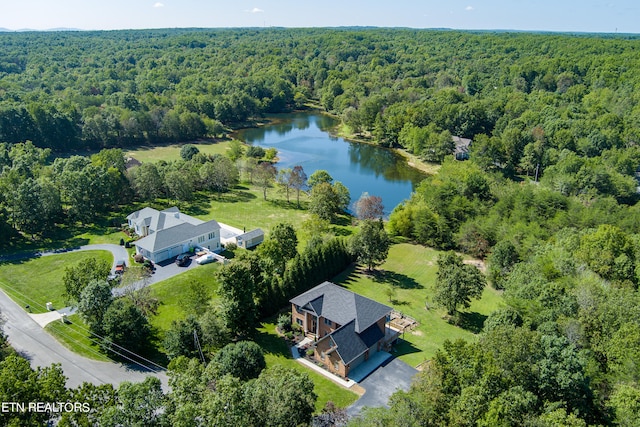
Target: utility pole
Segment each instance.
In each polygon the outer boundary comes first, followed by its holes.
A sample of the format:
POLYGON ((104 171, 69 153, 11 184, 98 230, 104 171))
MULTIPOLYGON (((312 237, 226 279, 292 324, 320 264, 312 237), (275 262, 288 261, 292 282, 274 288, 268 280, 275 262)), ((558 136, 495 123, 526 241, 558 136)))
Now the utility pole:
POLYGON ((194 329, 193 333, 194 335, 194 342, 198 350, 202 363, 205 363, 205 360, 201 347, 197 333, 198 332, 194 329))

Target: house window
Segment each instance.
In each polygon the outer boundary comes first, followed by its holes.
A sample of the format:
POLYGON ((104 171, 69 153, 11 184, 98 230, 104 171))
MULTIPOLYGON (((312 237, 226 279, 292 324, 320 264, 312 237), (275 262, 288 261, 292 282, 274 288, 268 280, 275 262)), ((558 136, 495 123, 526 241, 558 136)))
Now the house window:
POLYGON ((303 326, 303 322, 302 319, 297 318, 296 321, 297 324, 301 326, 303 326))
POLYGON ((198 239, 198 243, 203 243, 205 240, 205 236, 199 236, 198 239))
POLYGON ((321 352, 320 354, 320 358, 323 362, 325 358, 325 353, 323 352, 321 352))
POLYGON ((208 239, 209 240, 211 240, 215 238, 215 232, 211 232, 210 234, 209 232, 208 239))
POLYGON ((339 362, 337 361, 334 362, 334 367, 335 371, 338 371, 339 369, 339 362))
POLYGON ((324 322, 325 325, 332 326, 332 321, 326 318, 323 318, 324 322))

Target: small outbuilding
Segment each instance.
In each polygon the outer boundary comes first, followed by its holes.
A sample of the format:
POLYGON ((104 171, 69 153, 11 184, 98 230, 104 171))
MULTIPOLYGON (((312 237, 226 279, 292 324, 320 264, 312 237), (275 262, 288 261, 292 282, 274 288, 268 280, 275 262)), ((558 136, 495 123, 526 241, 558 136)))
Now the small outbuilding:
POLYGON ((237 246, 245 249, 249 249, 254 247, 258 245, 264 241, 264 232, 261 228, 257 228, 250 231, 239 235, 235 237, 236 242, 237 246))
POLYGON ((472 139, 462 138, 457 136, 453 136, 452 138, 455 145, 454 155, 456 160, 469 160, 469 155, 470 147, 472 143, 472 139))

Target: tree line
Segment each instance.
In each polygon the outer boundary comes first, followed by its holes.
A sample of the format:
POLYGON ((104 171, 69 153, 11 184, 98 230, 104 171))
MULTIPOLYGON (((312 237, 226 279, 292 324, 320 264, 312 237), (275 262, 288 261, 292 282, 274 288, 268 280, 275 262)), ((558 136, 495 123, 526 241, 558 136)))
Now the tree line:
POLYGON ((140 383, 123 382, 117 388, 109 383, 97 385, 86 382, 75 388, 65 387, 66 378, 59 365, 34 369, 30 367, 28 360, 15 353, 7 343, 4 334, 0 334, 2 343, 0 355, 0 374, 3 379, 0 385, 0 396, 6 401, 28 406, 30 402, 51 405, 53 409, 46 411, 21 410, 17 407, 5 410, 0 415, 0 422, 4 425, 37 426, 50 423, 62 426, 95 425, 106 426, 142 426, 195 425, 202 423, 209 425, 227 424, 241 426, 288 425, 295 426, 311 423, 317 397, 313 390, 313 383, 307 374, 279 366, 266 368, 263 351, 254 343, 241 341, 227 345, 206 365, 197 360, 181 357, 173 360, 167 372, 171 391, 165 393, 158 377, 150 376, 140 383), (63 409, 55 409, 59 403, 63 409))
POLYGON ((637 143, 640 132, 636 99, 638 38, 634 36, 504 33, 395 29, 265 29, 193 30, 177 29, 103 32, 5 33, 0 54, 0 86, 5 95, 0 103, 0 141, 15 143, 30 140, 37 146, 64 152, 82 147, 95 149, 211 137, 224 133, 225 126, 235 126, 266 114, 289 111, 311 101, 341 118, 351 131, 377 144, 402 147, 430 161, 440 161, 453 149, 449 135, 474 139, 474 154, 487 167, 508 174, 541 174, 571 153, 593 159, 608 150, 625 150, 637 143))

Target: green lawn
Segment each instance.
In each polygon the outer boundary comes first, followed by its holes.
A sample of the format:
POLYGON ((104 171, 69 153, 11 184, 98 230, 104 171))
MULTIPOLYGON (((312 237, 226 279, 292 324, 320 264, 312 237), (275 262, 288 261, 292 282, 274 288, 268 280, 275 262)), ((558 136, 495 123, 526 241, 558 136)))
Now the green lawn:
POLYGON ((327 378, 302 365, 293 359, 289 348, 285 341, 275 333, 275 324, 270 322, 263 322, 262 327, 258 331, 258 335, 256 341, 262 348, 265 354, 265 358, 267 363, 267 367, 279 365, 305 373, 311 378, 315 385, 314 391, 318 396, 316 403, 316 412, 320 412, 327 402, 331 401, 339 407, 347 407, 357 400, 359 396, 355 393, 338 385, 327 378))
MULTIPOLYGON (((203 266, 200 266, 167 280, 152 285, 152 296, 158 298, 161 303, 157 315, 150 319, 151 323, 156 329, 160 335, 171 326, 171 321, 183 319, 189 314, 182 305, 184 291, 190 282, 198 281, 209 285, 213 297, 212 302, 216 302, 219 297, 215 294, 218 284, 212 277, 221 266, 217 262, 203 266)), ((319 396, 316 405, 316 410, 320 411, 329 399, 341 407, 346 407, 355 401, 358 396, 354 393, 345 389, 322 376, 306 368, 293 360, 289 348, 283 339, 275 334, 275 323, 263 323, 256 340, 264 350, 267 366, 280 365, 307 373, 315 383, 315 392, 319 396)))
MULTIPOLYGON (((180 150, 184 144, 173 144, 171 145, 163 145, 147 147, 139 147, 134 150, 125 152, 125 156, 132 157, 141 162, 155 162, 160 160, 169 161, 180 159, 180 150)), ((208 155, 219 154, 225 154, 229 146, 230 141, 210 142, 203 142, 191 143, 196 146, 200 152, 208 155)))
POLYGON ((335 282, 343 285, 352 291, 391 306, 395 309, 417 320, 419 324, 413 331, 404 333, 404 341, 397 348, 397 354, 400 359, 413 366, 433 357, 437 349, 448 339, 475 339, 475 332, 479 331, 486 316, 503 304, 500 294, 491 288, 486 288, 481 299, 473 302, 469 310, 461 312, 461 326, 454 326, 444 319, 445 311, 434 307, 431 302, 437 269, 436 260, 438 252, 432 249, 406 243, 392 245, 387 261, 372 275, 364 274, 361 269, 352 268, 335 278, 335 282), (384 290, 392 286, 396 290, 391 302, 384 290))
MULTIPOLYGON (((277 223, 286 222, 292 224, 298 232, 299 246, 300 251, 305 245, 308 237, 301 228, 302 223, 310 217, 308 210, 308 198, 307 194, 301 194, 301 208, 297 208, 296 197, 293 191, 288 202, 284 193, 276 187, 267 189, 267 200, 264 200, 263 189, 244 182, 227 193, 207 195, 200 193, 193 202, 177 204, 179 208, 184 212, 206 221, 213 219, 240 229, 250 230, 256 228, 262 228, 267 234, 277 223)), ((331 230, 335 235, 346 236, 351 235, 354 231, 350 217, 343 215, 338 217, 337 224, 331 225, 331 230)))
POLYGON ((21 261, 0 263, 0 287, 17 303, 22 306, 30 305, 32 313, 42 313, 47 311, 46 302, 52 302, 55 309, 59 309, 67 305, 64 297, 65 289, 62 279, 66 267, 75 265, 82 260, 93 257, 105 260, 111 265, 113 257, 109 251, 84 251, 39 257, 21 261))
POLYGON ((215 272, 220 268, 220 264, 216 262, 191 269, 171 278, 152 285, 151 288, 152 296, 158 299, 160 303, 157 315, 151 317, 150 321, 151 325, 160 331, 166 331, 171 325, 172 321, 184 319, 189 314, 182 303, 185 291, 191 282, 200 282, 207 285, 213 298, 213 302, 218 299, 216 292, 218 284, 214 277, 215 272))
MULTIPOLYGON (((208 213, 201 218, 205 220, 214 219, 238 228, 248 230, 260 227, 267 233, 275 225, 280 222, 290 222, 298 229, 301 223, 310 216, 306 209, 298 209, 295 202, 295 196, 291 197, 291 202, 287 204, 286 197, 275 188, 267 189, 267 200, 264 200, 262 189, 252 185, 244 184, 238 186, 230 192, 221 194, 219 199, 216 195, 212 197, 208 206, 208 213)), ((301 197, 303 208, 307 206, 307 196, 301 197)))
POLYGON ((88 358, 101 361, 112 361, 102 351, 98 343, 90 338, 90 334, 88 331, 88 327, 82 320, 78 314, 69 316, 68 320, 72 323, 64 324, 60 321, 54 321, 46 326, 45 330, 57 339, 61 343, 72 351, 88 358))

